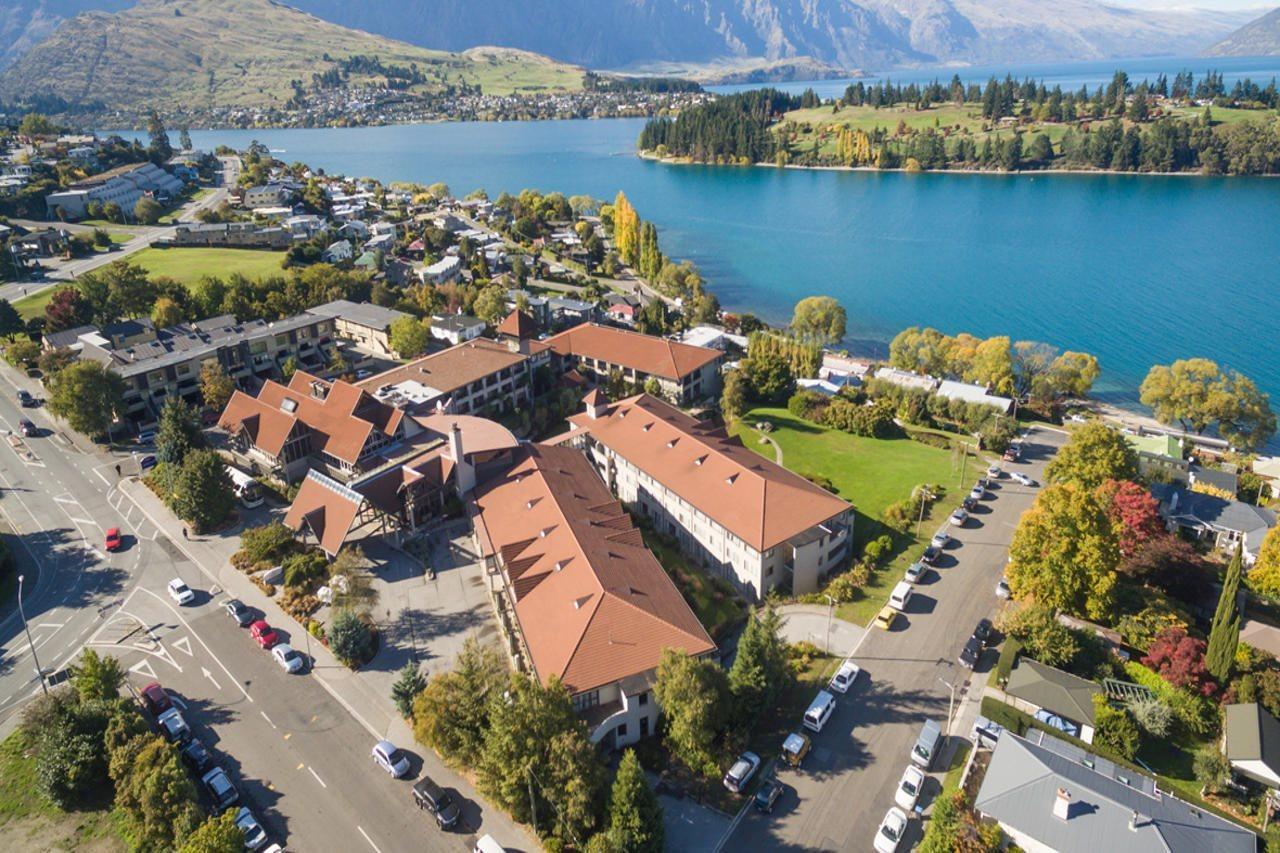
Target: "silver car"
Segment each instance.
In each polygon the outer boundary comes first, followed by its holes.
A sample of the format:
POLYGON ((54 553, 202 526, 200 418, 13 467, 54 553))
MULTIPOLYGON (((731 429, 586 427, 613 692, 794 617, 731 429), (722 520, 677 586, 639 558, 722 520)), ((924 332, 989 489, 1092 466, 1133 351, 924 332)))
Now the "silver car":
POLYGON ((271 649, 272 658, 290 674, 301 671, 306 663, 302 655, 287 644, 282 643, 275 646, 271 649))
POLYGON ((399 778, 405 775, 410 770, 410 763, 407 756, 388 740, 381 740, 372 749, 372 757, 375 762, 395 778, 399 778))
POLYGON ((944 529, 936 532, 930 541, 930 546, 940 549, 945 548, 951 543, 951 535, 944 529))

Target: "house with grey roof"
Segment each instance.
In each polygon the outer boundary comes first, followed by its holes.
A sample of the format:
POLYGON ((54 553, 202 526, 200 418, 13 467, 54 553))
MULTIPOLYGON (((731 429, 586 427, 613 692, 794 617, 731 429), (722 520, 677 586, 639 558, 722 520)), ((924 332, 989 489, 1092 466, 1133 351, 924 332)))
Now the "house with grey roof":
POLYGON ((335 323, 334 330, 335 335, 355 343, 358 347, 376 355, 388 355, 398 358, 402 357, 390 346, 389 333, 391 323, 400 318, 410 316, 404 312, 370 303, 358 303, 339 299, 308 309, 308 313, 332 319, 335 323))
POLYGON ((1001 732, 974 804, 979 816, 997 822, 1005 834, 1023 850, 1068 853, 1255 853, 1258 839, 1252 831, 1158 789, 1155 780, 1038 730, 1025 739, 1007 731, 1001 732))
POLYGON ((1094 696, 1102 693, 1100 686, 1093 682, 1022 656, 1011 671, 1004 692, 1015 707, 1037 719, 1087 743, 1092 743, 1095 721, 1094 696))
POLYGON ((1241 703, 1224 706, 1224 740, 1225 754, 1233 769, 1245 776, 1273 788, 1280 788, 1280 722, 1257 703, 1241 703))
POLYGON ((991 394, 985 386, 966 383, 950 380, 942 380, 939 384, 936 394, 943 397, 992 407, 1002 414, 1007 414, 1012 410, 1014 403, 1012 398, 991 394))
POLYGON ((1159 503, 1159 512, 1170 531, 1183 531, 1201 540, 1209 540, 1218 548, 1227 552, 1233 551, 1238 543, 1242 545, 1243 559, 1246 566, 1251 566, 1255 561, 1264 538, 1277 522, 1276 513, 1270 509, 1194 491, 1173 484, 1156 484, 1151 487, 1151 493, 1159 503))
POLYGON ((433 338, 446 341, 451 345, 455 345, 477 338, 484 332, 486 325, 484 321, 472 316, 463 314, 447 314, 443 315, 434 315, 431 320, 430 332, 433 338))

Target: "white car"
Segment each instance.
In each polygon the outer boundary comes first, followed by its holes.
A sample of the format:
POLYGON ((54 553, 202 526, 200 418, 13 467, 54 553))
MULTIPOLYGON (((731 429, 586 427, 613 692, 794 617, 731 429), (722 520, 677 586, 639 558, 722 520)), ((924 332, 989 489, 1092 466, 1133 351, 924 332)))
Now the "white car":
POLYGON ((925 780, 925 775, 920 769, 913 765, 908 765, 901 779, 895 794, 895 801, 906 813, 913 811, 921 793, 925 780))
POLYGON ((855 683, 860 673, 860 667, 856 664, 849 660, 846 660, 832 678, 829 683, 830 689, 843 694, 855 683))
POLYGON ((1002 475, 1003 471, 1001 467, 993 464, 986 470, 987 477, 993 480, 998 480, 1002 475))
POLYGON ((968 521, 969 513, 962 507, 958 507, 950 514, 950 522, 957 526, 962 526, 968 521))
POLYGON ((267 839, 265 830, 248 808, 242 806, 238 811, 235 821, 236 825, 243 830, 245 848, 249 850, 256 850, 264 845, 267 839))
POLYGON ((724 776, 723 783, 728 790, 734 793, 741 793, 762 762, 760 757, 754 753, 749 751, 741 754, 724 776))
POLYGON ((1010 477, 1023 486, 1035 486, 1035 481, 1027 475, 1021 472, 1013 472, 1010 477))
POLYGON ((977 483, 971 490, 969 496, 975 500, 981 500, 986 494, 986 489, 982 483, 977 483))
POLYGON ((399 778, 405 775, 410 769, 410 763, 406 755, 388 740, 381 740, 372 748, 372 757, 375 762, 395 778, 399 778))
POLYGON ((302 655, 287 644, 281 643, 271 648, 271 655, 278 664, 289 673, 295 673, 304 668, 305 661, 302 655))
POLYGON ((1005 578, 1001 578, 996 584, 995 593, 998 598, 1005 599, 1011 599, 1011 591, 1008 583, 1005 578))
POLYGON ((887 812, 876 833, 873 847, 880 853, 896 853, 904 835, 908 821, 907 815, 900 808, 894 807, 887 812))
POLYGON ((944 529, 936 532, 930 540, 930 545, 935 548, 942 549, 947 547, 951 542, 951 538, 948 532, 944 529))
POLYGON ((904 578, 907 582, 914 584, 919 583, 928 568, 921 562, 917 561, 909 565, 905 573, 904 578))
POLYGON ((185 606, 193 601, 195 597, 194 592, 179 578, 174 578, 169 582, 167 587, 169 596, 177 603, 181 606, 185 606))

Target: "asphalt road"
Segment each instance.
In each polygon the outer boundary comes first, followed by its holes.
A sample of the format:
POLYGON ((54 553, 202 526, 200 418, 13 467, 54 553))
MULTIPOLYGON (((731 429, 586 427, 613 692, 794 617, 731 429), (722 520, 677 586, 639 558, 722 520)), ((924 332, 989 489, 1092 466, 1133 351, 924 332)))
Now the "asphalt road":
MULTIPOLYGON (((993 590, 1007 563, 1007 548, 1019 515, 1032 504, 1040 486, 1022 487, 1005 474, 964 528, 951 528, 954 539, 937 568, 930 571, 891 632, 869 629, 852 657, 865 670, 821 732, 813 736, 813 749, 802 771, 778 771, 787 790, 772 816, 749 810, 719 849, 820 850, 869 850, 882 817, 893 804, 893 794, 924 720, 946 721, 952 685, 956 687, 957 711, 965 696, 979 696, 995 655, 990 650, 973 675, 955 661, 978 619, 993 616, 1001 603, 993 590)), ((1003 464, 1006 472, 1023 471, 1040 484, 1045 463, 1066 438, 1059 432, 1033 428, 1025 440, 1023 462, 1003 464)), ((927 803, 937 791, 944 768, 934 767, 936 778, 920 802, 927 803)), ((920 828, 915 820, 906 841, 918 840, 920 828)), ((971 469, 966 489, 984 472, 971 469)))
MULTIPOLYGON (((126 476, 135 462, 74 446, 40 408, 18 410, 10 384, 0 380, 0 430, 11 430, 0 448, 0 511, 12 532, 20 571, 25 572, 24 607, 41 668, 50 673, 73 661, 85 644, 122 659, 134 690, 159 679, 182 704, 192 729, 212 748, 272 837, 296 850, 391 851, 470 849, 480 807, 463 799, 465 827, 445 834, 412 805, 410 787, 423 765, 416 755, 409 778, 395 781, 371 762, 372 734, 308 673, 286 675, 220 607, 226 597, 174 543, 180 533, 158 529, 116 486, 115 464, 122 464, 126 476), (180 608, 168 598, 165 585, 179 576, 197 592, 196 602, 180 608), (124 550, 110 555, 101 548, 106 528, 118 526, 126 533, 124 550), (44 429, 39 437, 16 439, 19 417, 28 417, 44 429)), ((9 730, 24 704, 41 689, 17 612, 0 620, 0 729, 9 730)), ((293 644, 305 653, 306 637, 296 637, 293 644)))

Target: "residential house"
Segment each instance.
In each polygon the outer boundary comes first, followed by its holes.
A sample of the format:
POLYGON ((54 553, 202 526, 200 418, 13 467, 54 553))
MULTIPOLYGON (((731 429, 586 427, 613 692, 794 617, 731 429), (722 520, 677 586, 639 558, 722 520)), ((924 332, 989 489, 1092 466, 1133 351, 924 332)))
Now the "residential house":
POLYGON ((594 321, 598 314, 597 306, 592 302, 564 297, 550 297, 547 302, 552 324, 559 328, 563 328, 594 321))
POLYGON ((399 318, 411 316, 403 312, 370 303, 354 303, 347 300, 336 300, 308 309, 308 313, 332 319, 334 323, 334 334, 355 344, 363 350, 374 355, 400 357, 392 348, 389 339, 390 325, 399 318))
POLYGON ((615 371, 636 388, 643 388, 651 378, 657 381, 663 396, 682 405, 689 405, 719 394, 721 385, 719 368, 723 355, 719 350, 693 346, 650 335, 593 324, 584 324, 554 335, 546 340, 559 362, 562 372, 574 368, 603 384, 615 371))
POLYGON ((870 372, 872 366, 870 362, 841 355, 824 350, 822 356, 822 362, 819 369, 819 377, 840 385, 846 385, 859 386, 870 372))
POLYGON ((853 521, 852 505, 745 447, 721 428, 694 419, 670 404, 645 393, 610 404, 598 388, 585 397, 586 411, 570 417, 571 430, 553 440, 584 450, 616 496, 627 505, 651 518, 657 531, 674 537, 691 560, 730 582, 750 599, 761 600, 775 587, 789 583, 795 595, 817 591, 821 578, 848 564, 853 521))
POLYGON ((423 268, 420 273, 425 284, 439 285, 456 281, 462 276, 463 263, 460 258, 455 256, 448 256, 423 268))
POLYGON ((619 749, 655 732, 660 711, 653 690, 656 668, 665 649, 676 649, 691 655, 711 655, 717 648, 679 591, 645 544, 622 504, 614 498, 583 455, 567 447, 525 445, 510 471, 477 487, 472 515, 477 543, 499 611, 509 651, 517 665, 545 683, 557 678, 570 693, 575 710, 585 718, 592 742, 619 749))
POLYGON ((727 351, 730 346, 743 351, 747 350, 748 340, 745 336, 733 334, 717 326, 705 325, 699 325, 685 331, 681 337, 682 342, 690 345, 727 351))
POLYGON ((441 411, 456 414, 477 414, 492 410, 513 411, 532 402, 532 391, 530 357, 514 345, 481 338, 456 345, 396 367, 358 383, 362 389, 391 404, 415 414, 426 414, 441 411))
POLYGON ((1004 692, 1015 707, 1039 720, 1087 743, 1092 743, 1095 725, 1093 697, 1102 693, 1102 689, 1095 683, 1023 656, 1019 658, 1010 673, 1004 692))
POLYGON ((154 164, 153 163, 127 164, 70 184, 64 189, 45 196, 48 217, 57 218, 59 210, 66 219, 80 219, 86 217, 89 204, 118 204, 125 217, 131 218, 138 201, 146 195, 163 202, 181 193, 184 186, 183 182, 154 164))
POLYGON ((1006 836, 1020 849, 1034 853, 1099 853, 1119 850, 1128 853, 1255 853, 1259 841, 1253 832, 1157 787, 1156 779, 1112 762, 1044 732, 1032 731, 1025 739, 1005 730, 1000 735, 973 804, 980 817, 997 822, 1006 836))
POLYGON ((1230 464, 1224 465, 1223 469, 1208 468, 1196 463, 1192 463, 1189 472, 1189 482, 1192 487, 1200 487, 1219 491, 1235 497, 1239 489, 1239 477, 1235 466, 1230 464))
POLYGON ((1175 484, 1156 484, 1151 487, 1152 494, 1159 503, 1159 512, 1170 531, 1182 531, 1201 540, 1209 539, 1215 547, 1225 552, 1232 552, 1238 543, 1242 546, 1244 565, 1251 566, 1255 561, 1262 542, 1268 531, 1276 525, 1277 517, 1274 511, 1267 508, 1193 491, 1175 484))
POLYGON ((1227 704, 1224 709, 1224 729, 1223 742, 1225 754, 1233 769, 1245 776, 1271 788, 1280 788, 1280 722, 1257 703, 1227 704))
POLYGON ((243 207, 256 211, 261 208, 270 208, 287 207, 294 197, 293 192, 282 184, 273 182, 268 184, 249 187, 244 190, 243 207))
POLYGON ((461 314, 448 314, 432 316, 430 329, 432 337, 442 340, 454 345, 480 337, 485 330, 486 326, 485 322, 473 316, 461 314))
POLYGON ((941 380, 935 394, 953 400, 957 400, 992 407, 1002 414, 1008 414, 1013 410, 1014 402, 1012 398, 991 394, 985 386, 976 385, 948 380, 941 380))
POLYGON ((1190 478, 1190 462, 1184 458, 1183 444, 1179 438, 1166 434, 1138 434, 1125 434, 1126 441, 1137 451, 1140 474, 1149 481, 1165 482, 1188 483, 1190 478))
POLYGON ((352 260, 354 256, 353 248, 350 242, 346 240, 337 240, 332 243, 326 248, 322 254, 322 261, 331 264, 335 264, 347 261, 352 260))
POLYGON ((886 381, 910 390, 922 390, 932 394, 937 390, 940 381, 931 376, 923 375, 891 367, 886 366, 878 368, 874 375, 875 379, 886 381))
POLYGON ((281 227, 260 227, 254 222, 232 222, 228 223, 185 223, 177 225, 169 238, 157 245, 205 247, 216 246, 247 248, 284 249, 292 245, 295 239, 293 234, 281 227))
POLYGON ((507 292, 506 306, 508 310, 516 310, 520 303, 524 302, 524 309, 537 323, 540 328, 550 328, 552 321, 549 304, 549 300, 545 297, 534 295, 525 290, 517 289, 512 289, 507 292))

